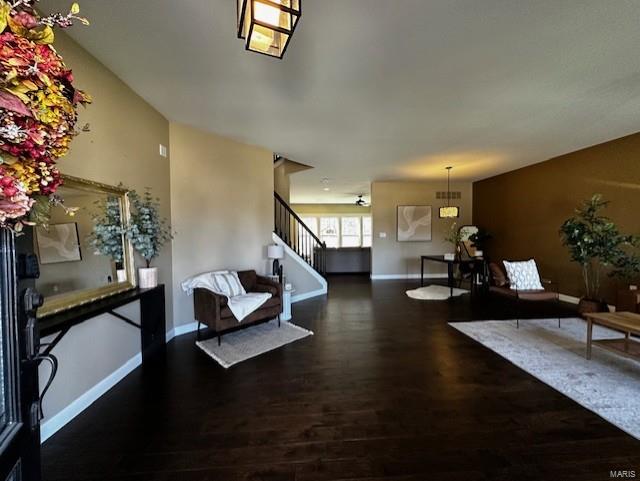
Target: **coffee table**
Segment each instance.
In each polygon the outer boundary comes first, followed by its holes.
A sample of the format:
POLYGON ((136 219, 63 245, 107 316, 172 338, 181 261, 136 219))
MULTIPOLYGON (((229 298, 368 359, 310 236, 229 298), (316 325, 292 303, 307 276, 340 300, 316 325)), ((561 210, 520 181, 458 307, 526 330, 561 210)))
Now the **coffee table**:
POLYGON ((628 312, 618 312, 614 313, 586 313, 585 316, 588 322, 587 333, 586 359, 591 359, 591 355, 592 345, 596 345, 622 355, 634 358, 640 358, 640 342, 630 339, 630 335, 640 336, 640 314, 628 312), (623 333, 626 337, 619 339, 609 339, 593 340, 593 325, 598 325, 623 333))

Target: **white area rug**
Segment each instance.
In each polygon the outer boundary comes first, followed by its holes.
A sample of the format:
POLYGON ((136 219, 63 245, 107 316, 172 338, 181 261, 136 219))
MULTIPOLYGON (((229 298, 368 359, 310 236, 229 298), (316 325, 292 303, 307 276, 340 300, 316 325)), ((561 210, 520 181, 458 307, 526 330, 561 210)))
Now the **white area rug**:
MULTIPOLYGON (((412 290, 406 291, 407 296, 413 299, 424 300, 445 300, 450 298, 450 288, 445 286, 437 285, 431 285, 412 290)), ((453 298, 469 292, 468 290, 453 288, 453 298)))
POLYGON ((312 336, 313 332, 282 320, 281 327, 277 326, 277 321, 270 322, 261 324, 231 333, 222 336, 222 342, 220 347, 216 338, 196 342, 196 345, 226 369, 241 362, 265 353, 306 337, 312 336))
MULTIPOLYGON (((515 321, 494 321, 451 323, 450 325, 499 354, 514 364, 636 438, 640 440, 640 362, 611 353, 596 346, 592 348, 592 358, 589 362, 585 357, 586 343, 586 322, 581 319, 563 319, 561 329, 557 324, 557 319, 541 320, 522 320, 517 330, 515 321)), ((625 336, 610 330, 594 326, 594 339, 620 338, 625 336)))

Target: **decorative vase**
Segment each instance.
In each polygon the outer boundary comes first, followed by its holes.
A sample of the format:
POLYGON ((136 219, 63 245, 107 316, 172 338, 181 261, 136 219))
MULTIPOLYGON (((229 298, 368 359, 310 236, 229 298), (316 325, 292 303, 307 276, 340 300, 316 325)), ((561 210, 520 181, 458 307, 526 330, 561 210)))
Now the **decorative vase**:
POLYGON ((152 267, 150 268, 139 268, 138 273, 138 283, 140 288, 145 289, 153 288, 157 287, 158 283, 158 271, 157 267, 152 267))
POLYGON ((605 312, 609 312, 609 308, 607 303, 603 301, 599 300, 589 299, 585 298, 581 298, 578 307, 578 311, 581 315, 586 313, 605 312))
POLYGON ((119 283, 128 281, 127 280, 127 274, 125 269, 117 269, 116 272, 117 278, 117 282, 119 283))

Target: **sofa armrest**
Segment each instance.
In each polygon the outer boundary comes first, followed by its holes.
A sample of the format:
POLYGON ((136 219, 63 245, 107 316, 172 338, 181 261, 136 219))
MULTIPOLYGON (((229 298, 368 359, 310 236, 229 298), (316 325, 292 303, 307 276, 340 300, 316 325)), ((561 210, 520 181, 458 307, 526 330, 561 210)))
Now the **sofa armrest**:
POLYGON ((194 314, 196 320, 207 325, 212 328, 216 328, 216 324, 221 318, 221 308, 227 305, 227 298, 223 296, 214 293, 206 289, 198 288, 194 290, 194 314))
POLYGON ((263 276, 257 276, 256 284, 253 289, 257 292, 267 292, 271 293, 274 297, 278 298, 282 298, 282 286, 279 282, 275 281, 263 276))

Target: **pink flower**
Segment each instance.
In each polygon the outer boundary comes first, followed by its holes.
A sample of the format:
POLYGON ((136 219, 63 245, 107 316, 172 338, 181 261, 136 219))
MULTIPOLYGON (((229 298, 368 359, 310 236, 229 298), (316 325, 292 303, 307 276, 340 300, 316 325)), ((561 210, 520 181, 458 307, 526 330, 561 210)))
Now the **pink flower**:
POLYGON ((21 11, 13 16, 13 20, 24 28, 31 29, 35 28, 38 24, 34 16, 29 13, 25 11, 21 11))

